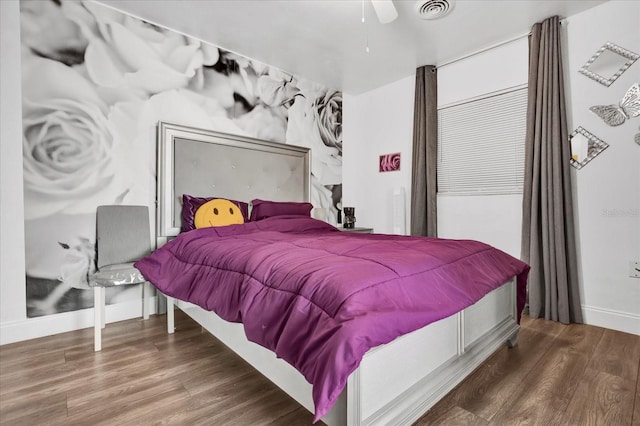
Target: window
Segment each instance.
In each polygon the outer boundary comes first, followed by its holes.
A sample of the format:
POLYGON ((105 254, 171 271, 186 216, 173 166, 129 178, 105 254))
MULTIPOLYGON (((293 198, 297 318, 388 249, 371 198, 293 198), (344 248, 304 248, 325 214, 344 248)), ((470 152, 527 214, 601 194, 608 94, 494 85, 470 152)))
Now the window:
POLYGON ((438 193, 464 195, 487 194, 502 194, 522 192, 524 173, 524 147, 526 128, 527 88, 520 86, 440 108, 438 112, 438 162, 437 167, 438 193))

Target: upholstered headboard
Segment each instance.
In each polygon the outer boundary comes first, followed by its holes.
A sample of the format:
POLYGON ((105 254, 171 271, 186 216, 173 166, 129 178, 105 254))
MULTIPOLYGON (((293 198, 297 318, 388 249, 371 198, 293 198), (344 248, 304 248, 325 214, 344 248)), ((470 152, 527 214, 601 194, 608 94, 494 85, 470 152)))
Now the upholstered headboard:
POLYGON ((181 225, 181 202, 183 194, 201 197, 220 197, 249 202, 255 198, 279 201, 310 201, 310 150, 306 148, 179 125, 160 121, 158 129, 157 237, 168 237, 178 235, 181 225))

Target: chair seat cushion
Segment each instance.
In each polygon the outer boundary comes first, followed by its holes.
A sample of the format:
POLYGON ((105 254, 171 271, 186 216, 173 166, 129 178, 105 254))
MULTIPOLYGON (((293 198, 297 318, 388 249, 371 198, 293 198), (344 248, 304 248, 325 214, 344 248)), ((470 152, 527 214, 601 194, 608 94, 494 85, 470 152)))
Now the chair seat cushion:
POLYGON ((144 283, 146 280, 139 270, 134 267, 133 263, 127 263, 104 266, 90 278, 90 285, 104 287, 124 285, 144 283))

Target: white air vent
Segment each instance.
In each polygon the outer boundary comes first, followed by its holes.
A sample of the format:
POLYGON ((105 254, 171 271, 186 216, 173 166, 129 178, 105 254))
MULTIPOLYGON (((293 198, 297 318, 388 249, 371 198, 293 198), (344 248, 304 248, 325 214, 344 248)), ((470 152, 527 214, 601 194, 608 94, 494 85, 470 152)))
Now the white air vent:
POLYGON ((417 14, 421 19, 430 20, 440 19, 450 13, 454 6, 456 0, 418 0, 415 6, 417 14))

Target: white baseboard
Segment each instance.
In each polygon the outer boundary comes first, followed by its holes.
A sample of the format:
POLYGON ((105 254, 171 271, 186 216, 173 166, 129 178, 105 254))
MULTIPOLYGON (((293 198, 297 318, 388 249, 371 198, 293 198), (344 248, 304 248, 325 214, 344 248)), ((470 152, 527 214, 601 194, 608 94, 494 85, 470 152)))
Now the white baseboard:
POLYGON ((583 305, 582 308, 585 325, 586 324, 597 326, 620 331, 633 334, 640 335, 640 315, 613 310, 583 305))
MULTIPOLYGON (((19 320, 4 322, 0 324, 0 345, 12 343, 66 332, 94 326, 94 309, 90 308, 81 310, 19 320)), ((134 299, 115 304, 106 306, 105 313, 107 323, 125 320, 142 316, 142 299, 134 299)), ((150 314, 156 314, 157 296, 152 296, 149 301, 150 314)))

